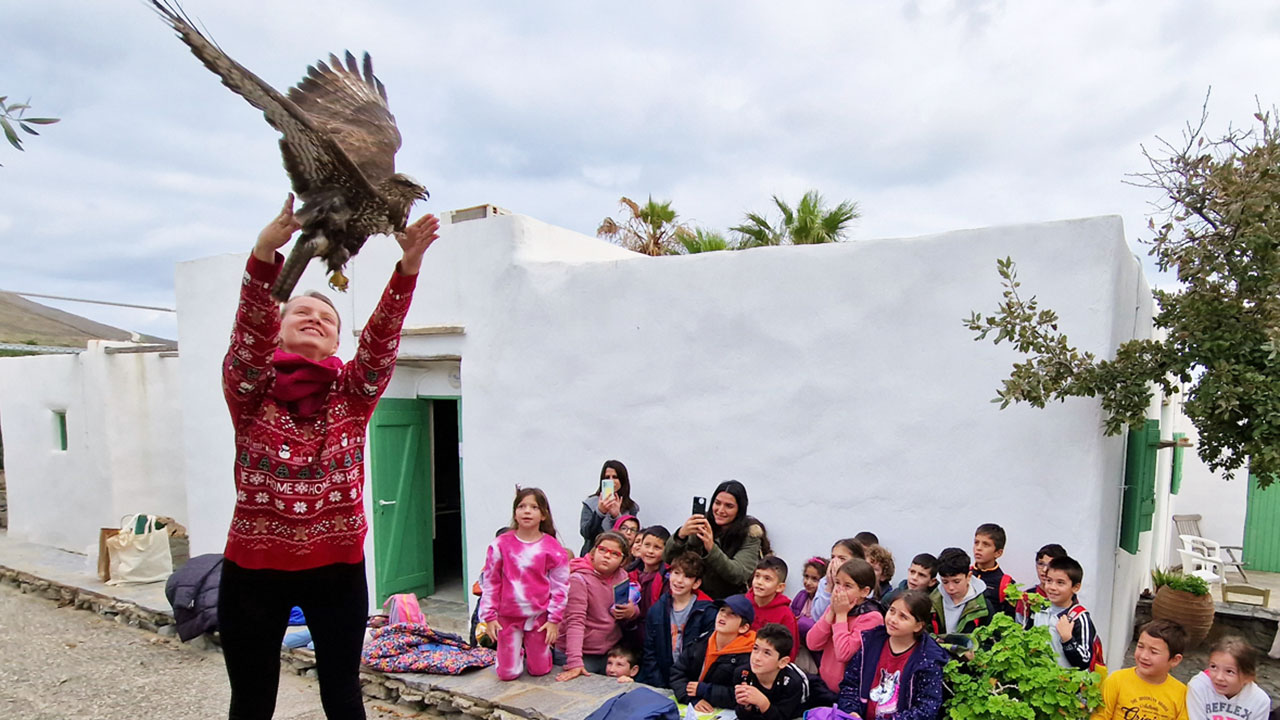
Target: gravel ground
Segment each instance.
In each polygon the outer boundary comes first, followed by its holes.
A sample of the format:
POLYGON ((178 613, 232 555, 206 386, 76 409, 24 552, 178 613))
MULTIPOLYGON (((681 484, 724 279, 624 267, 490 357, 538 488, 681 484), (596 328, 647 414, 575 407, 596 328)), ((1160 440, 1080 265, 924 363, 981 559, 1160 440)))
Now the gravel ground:
MULTIPOLYGON (((65 718, 115 720, 150 718, 180 720, 225 717, 229 694, 221 653, 191 649, 176 640, 129 627, 86 611, 57 607, 53 601, 25 595, 10 585, 0 585, 0 718, 16 720, 61 720, 65 718)), ((324 720, 315 681, 285 672, 282 676, 275 717, 293 720, 324 720)), ((371 720, 425 717, 367 700, 366 710, 371 720)))

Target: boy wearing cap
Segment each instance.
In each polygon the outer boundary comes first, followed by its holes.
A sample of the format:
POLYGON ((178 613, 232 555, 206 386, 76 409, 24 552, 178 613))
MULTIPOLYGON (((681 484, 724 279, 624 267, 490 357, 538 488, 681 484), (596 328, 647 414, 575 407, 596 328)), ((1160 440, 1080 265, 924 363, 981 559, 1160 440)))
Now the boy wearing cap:
POLYGON ((671 688, 678 703, 696 703, 693 708, 700 713, 710 712, 715 708, 733 708, 737 706, 734 687, 750 667, 750 658, 756 635, 750 628, 755 616, 752 602, 744 595, 738 594, 716 602, 717 613, 713 628, 699 638, 687 640, 680 655, 671 667, 671 688))

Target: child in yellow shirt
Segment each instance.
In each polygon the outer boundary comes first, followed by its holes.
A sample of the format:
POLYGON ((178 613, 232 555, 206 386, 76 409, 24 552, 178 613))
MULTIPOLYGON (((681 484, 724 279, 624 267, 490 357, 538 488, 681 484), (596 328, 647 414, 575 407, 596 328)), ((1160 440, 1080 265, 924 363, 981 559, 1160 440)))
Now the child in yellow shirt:
POLYGON ((1116 671, 1107 676, 1102 685, 1103 705, 1093 715, 1091 720, 1187 720, 1186 685, 1169 675, 1170 671, 1180 663, 1187 643, 1187 634, 1181 626, 1169 620, 1154 620, 1143 627, 1134 652, 1135 667, 1116 671))

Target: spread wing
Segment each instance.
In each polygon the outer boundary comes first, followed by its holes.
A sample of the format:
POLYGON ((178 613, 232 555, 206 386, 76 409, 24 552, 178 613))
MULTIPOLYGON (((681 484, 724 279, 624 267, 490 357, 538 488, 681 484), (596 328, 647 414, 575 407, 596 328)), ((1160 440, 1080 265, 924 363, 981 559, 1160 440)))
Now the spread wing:
POLYGON ((288 91, 288 98, 333 138, 375 187, 383 180, 394 174, 394 157, 401 144, 401 137, 388 106, 385 88, 373 73, 372 61, 368 53, 364 53, 362 67, 357 66, 355 58, 348 50, 345 54, 345 65, 331 53, 329 65, 322 61, 307 68, 308 76, 288 91))
POLYGON ((151 0, 153 7, 206 67, 220 77, 223 84, 263 112, 268 123, 282 134, 280 143, 285 166, 295 190, 305 199, 312 190, 337 185, 351 192, 376 196, 376 192, 338 143, 292 101, 281 94, 260 78, 229 57, 215 44, 196 29, 178 6, 166 0, 151 0))

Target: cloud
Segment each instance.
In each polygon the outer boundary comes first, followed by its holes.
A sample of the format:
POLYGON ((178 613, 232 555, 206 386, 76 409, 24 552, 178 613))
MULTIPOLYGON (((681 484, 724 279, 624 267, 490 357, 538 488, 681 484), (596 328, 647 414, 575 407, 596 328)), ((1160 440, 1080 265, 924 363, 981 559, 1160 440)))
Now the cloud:
MULTIPOLYGON (((306 64, 344 49, 371 51, 405 139, 396 165, 431 188, 433 212, 490 202, 589 234, 616 206, 618 195, 670 199, 683 217, 720 230, 738 222, 745 210, 767 210, 774 193, 793 201, 813 187, 832 200, 854 199, 864 211, 854 237, 904 236, 958 228, 1120 213, 1136 247, 1151 193, 1121 184, 1126 174, 1143 169, 1139 145, 1159 136, 1176 137, 1185 120, 1197 118, 1206 89, 1213 85, 1212 127, 1246 122, 1280 62, 1280 7, 1272 3, 1026 3, 919 0, 902 5, 828 2, 658 2, 642 6, 564 3, 461 5, 287 0, 257 5, 186 0, 185 7, 231 55, 281 90, 301 77, 306 64)), ((9 7, 0 37, 12 70, 0 92, 31 99, 38 112, 64 118, 19 153, 0 148, 6 191, 0 198, 0 233, 12 270, 33 283, 102 293, 109 300, 171 303, 173 262, 246 248, 288 189, 273 134, 258 112, 228 92, 142 4, 51 1, 9 7)))

